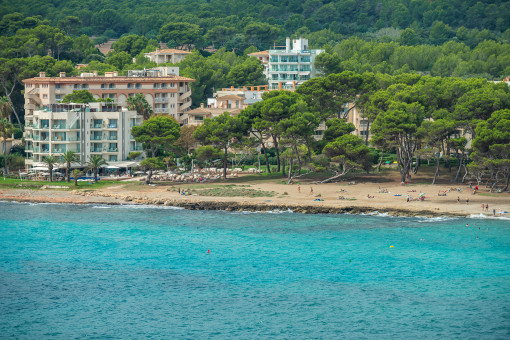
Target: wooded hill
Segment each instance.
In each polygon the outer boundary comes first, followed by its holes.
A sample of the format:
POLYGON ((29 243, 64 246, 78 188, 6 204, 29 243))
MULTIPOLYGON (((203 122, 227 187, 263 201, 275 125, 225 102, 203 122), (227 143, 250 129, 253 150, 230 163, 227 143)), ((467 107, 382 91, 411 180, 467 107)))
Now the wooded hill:
MULTIPOLYGON (((281 45, 285 36, 298 35, 309 35, 313 43, 319 44, 325 40, 338 41, 346 36, 358 35, 364 37, 393 36, 408 28, 406 42, 414 44, 441 44, 450 39, 462 41, 469 40, 491 39, 508 41, 510 37, 510 2, 503 0, 344 0, 279 0, 141 0, 29 0, 19 1, 1 0, 0 5, 0 17, 17 12, 26 17, 37 16, 48 20, 52 26, 61 25, 69 17, 76 17, 81 24, 74 27, 77 35, 116 37, 129 33, 156 39, 162 38, 160 29, 168 23, 184 23, 196 25, 196 29, 189 32, 195 46, 209 45, 220 46, 226 45, 228 50, 234 48, 243 49, 253 45, 263 50, 275 43, 281 45), (384 30, 393 27, 393 32, 384 30)), ((0 35, 14 33, 18 27, 4 23, 0 28, 0 35)), ((167 43, 180 43, 171 39, 167 43)))

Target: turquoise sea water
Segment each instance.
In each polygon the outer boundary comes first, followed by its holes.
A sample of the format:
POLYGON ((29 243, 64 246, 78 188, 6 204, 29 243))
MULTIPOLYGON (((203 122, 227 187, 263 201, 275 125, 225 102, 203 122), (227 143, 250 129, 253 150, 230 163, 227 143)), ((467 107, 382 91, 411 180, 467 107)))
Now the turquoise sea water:
POLYGON ((277 339, 510 339, 510 221, 473 219, 431 219, 344 215, 307 215, 288 213, 238 213, 156 208, 0 203, 0 337, 7 339, 89 338, 94 339, 180 338, 199 339, 277 339))

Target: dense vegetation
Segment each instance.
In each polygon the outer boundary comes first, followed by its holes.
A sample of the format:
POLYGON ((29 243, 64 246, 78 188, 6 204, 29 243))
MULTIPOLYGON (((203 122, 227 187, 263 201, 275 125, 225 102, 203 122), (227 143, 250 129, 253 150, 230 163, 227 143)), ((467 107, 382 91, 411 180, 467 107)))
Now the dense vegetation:
POLYGON ((145 136, 134 136, 142 143, 148 136, 156 143, 144 141, 154 164, 173 163, 172 157, 181 157, 181 165, 188 163, 186 159, 195 159, 195 164, 206 167, 222 163, 224 177, 229 163, 266 166, 267 172, 277 171, 291 180, 305 169, 315 172, 329 171, 336 174, 323 182, 336 180, 353 171, 372 171, 375 165, 378 170, 385 159, 397 160, 402 182, 428 164, 435 168, 434 183, 440 175, 440 164, 453 175, 454 181, 476 180, 479 185, 484 178, 494 188, 508 189, 510 180, 510 88, 504 83, 497 84, 478 78, 467 79, 434 77, 406 74, 395 76, 369 73, 361 74, 346 71, 321 78, 315 78, 299 87, 297 91, 273 91, 265 94, 262 101, 250 106, 234 118, 226 113, 212 119, 205 119, 203 124, 194 130, 193 137, 203 145, 190 155, 179 140, 186 132, 187 127, 182 127, 180 131, 150 128, 163 117, 155 117, 146 121, 143 128, 145 136), (355 127, 343 119, 346 113, 345 102, 353 102, 367 121, 372 137, 368 144, 368 135, 362 138, 351 134, 355 127), (319 123, 327 119, 327 128, 321 140, 315 140, 314 135, 319 123), (164 138, 169 132, 172 138, 170 143, 164 138), (257 156, 256 147, 261 151, 262 160, 257 156))
MULTIPOLYGON (((461 27, 482 31, 484 36, 498 38, 510 28, 510 4, 503 0, 438 0, 434 1, 422 0, 407 1, 401 0, 305 0, 282 0, 278 1, 264 0, 164 0, 142 1, 135 0, 55 1, 27 0, 18 2, 1 0, 0 16, 17 12, 27 17, 40 15, 43 19, 48 19, 53 26, 70 27, 89 36, 100 36, 117 37, 126 33, 143 35, 149 38, 158 38, 161 28, 170 23, 184 23, 198 25, 192 33, 195 45, 208 44, 235 46, 242 49, 255 44, 261 49, 280 41, 287 35, 312 33, 327 30, 334 34, 346 36, 368 34, 390 27, 401 29, 412 28, 419 43, 437 43, 433 37, 445 29, 442 25, 455 30, 461 27), (74 22, 68 22, 68 17, 74 17, 83 24, 76 29, 74 22)), ((15 32, 16 26, 0 27, 3 35, 7 31, 15 32)))

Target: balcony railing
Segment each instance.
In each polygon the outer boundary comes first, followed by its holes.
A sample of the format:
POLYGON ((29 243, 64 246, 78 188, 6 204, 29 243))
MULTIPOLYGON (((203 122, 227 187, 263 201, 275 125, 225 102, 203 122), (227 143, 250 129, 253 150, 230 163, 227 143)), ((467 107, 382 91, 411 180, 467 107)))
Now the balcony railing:
POLYGON ((131 146, 130 151, 140 151, 142 150, 142 146, 141 145, 137 145, 135 146, 131 146))
POLYGON ((108 136, 108 140, 116 140, 119 138, 116 136, 108 136))
POLYGON ((108 152, 118 152, 118 148, 108 148, 108 152))
POLYGON ((99 136, 95 135, 91 135, 91 138, 89 139, 94 140, 101 140, 103 139, 102 135, 99 136))
POLYGON ((58 125, 54 125, 53 124, 52 129, 65 129, 67 128, 65 124, 60 124, 58 125))
POLYGON ((102 128, 102 124, 90 124, 90 128, 96 129, 100 129, 102 128))
POLYGON ((92 153, 100 153, 102 152, 102 148, 91 148, 90 151, 92 153))
POLYGON ((117 124, 108 124, 108 126, 106 127, 111 128, 117 128, 117 124))

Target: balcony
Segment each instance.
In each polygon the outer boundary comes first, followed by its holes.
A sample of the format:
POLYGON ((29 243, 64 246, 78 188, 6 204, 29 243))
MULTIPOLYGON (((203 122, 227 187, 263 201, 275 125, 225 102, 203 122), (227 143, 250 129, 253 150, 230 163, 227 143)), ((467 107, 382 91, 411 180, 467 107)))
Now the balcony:
POLYGON ((64 124, 59 124, 58 125, 54 125, 53 124, 52 129, 67 129, 66 125, 64 124))
POLYGON ((90 128, 93 129, 100 129, 102 128, 102 124, 90 124, 90 128))
POLYGON ((103 139, 102 135, 91 135, 90 139, 93 140, 101 140, 103 139))
POLYGON ((64 153, 66 152, 66 148, 54 148, 53 151, 55 153, 64 153))
POLYGON ((142 151, 143 149, 142 150, 142 145, 137 145, 135 146, 131 146, 130 151, 142 151))
POLYGON ((118 148, 108 148, 108 152, 118 152, 118 148))
POLYGON ((100 153, 102 152, 102 148, 90 148, 90 152, 93 153, 100 153))
POLYGON ((107 128, 112 129, 110 128, 115 128, 116 129, 117 128, 117 124, 109 124, 108 123, 107 128))
POLYGON ((116 136, 108 136, 108 140, 118 140, 118 137, 116 136))
POLYGON ((168 102, 168 98, 164 97, 165 98, 155 98, 155 102, 158 103, 164 103, 168 102))

